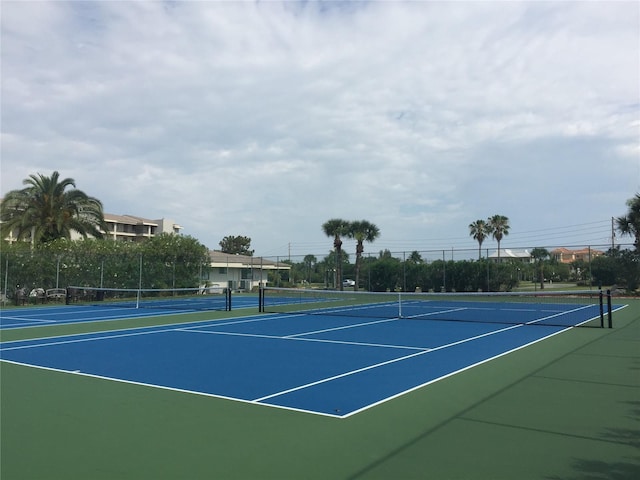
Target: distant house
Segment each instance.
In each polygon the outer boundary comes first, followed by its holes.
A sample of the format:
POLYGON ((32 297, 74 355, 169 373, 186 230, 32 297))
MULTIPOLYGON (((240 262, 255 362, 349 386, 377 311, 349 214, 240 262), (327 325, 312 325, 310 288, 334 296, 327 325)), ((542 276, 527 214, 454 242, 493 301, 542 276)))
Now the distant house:
POLYGON ((532 260, 531 253, 527 250, 500 249, 499 253, 496 251, 489 255, 489 260, 498 263, 509 262, 516 261, 524 263, 531 263, 532 260))
POLYGON ((203 273, 202 280, 205 286, 210 289, 220 289, 228 287, 234 290, 239 290, 250 291, 261 284, 266 286, 268 283, 268 273, 276 271, 284 271, 288 272, 291 268, 289 264, 265 259, 258 257, 224 253, 216 250, 209 251, 210 259, 210 264, 211 268, 209 272, 203 273))
POLYGON ((551 251, 551 256, 560 263, 568 264, 578 260, 582 260, 588 262, 595 257, 604 255, 604 252, 596 249, 587 248, 572 250, 562 247, 563 248, 558 248, 551 251))

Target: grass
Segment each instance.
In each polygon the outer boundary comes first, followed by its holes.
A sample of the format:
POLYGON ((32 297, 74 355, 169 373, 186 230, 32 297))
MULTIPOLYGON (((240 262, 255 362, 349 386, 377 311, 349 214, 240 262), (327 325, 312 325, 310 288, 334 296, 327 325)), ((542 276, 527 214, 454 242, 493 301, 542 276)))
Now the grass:
MULTIPOLYGON (((630 306, 615 315, 615 329, 574 329, 456 375, 346 419, 337 419, 43 370, 0 362, 0 477, 4 479, 175 479, 208 478, 241 479, 405 479, 416 478, 459 479, 623 479, 640 477, 640 300, 629 300, 630 306)), ((36 328, 2 332, 3 340, 74 333, 170 321, 167 316, 123 321, 36 328)), ((193 320, 186 314, 177 321, 193 320)))

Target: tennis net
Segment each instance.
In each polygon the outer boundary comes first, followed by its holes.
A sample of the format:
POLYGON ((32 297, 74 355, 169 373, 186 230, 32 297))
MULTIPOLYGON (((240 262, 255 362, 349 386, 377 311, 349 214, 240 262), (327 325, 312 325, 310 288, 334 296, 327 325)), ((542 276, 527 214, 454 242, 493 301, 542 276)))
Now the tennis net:
POLYGON ((569 291, 445 293, 369 292, 340 291, 263 287, 260 292, 260 311, 267 313, 285 313, 336 316, 348 316, 424 320, 560 326, 582 326, 603 327, 605 315, 611 320, 611 296, 598 291, 569 291))
POLYGON ((132 289, 71 286, 67 288, 66 303, 72 305, 90 305, 111 306, 123 308, 149 308, 187 310, 212 310, 231 311, 231 290, 227 288, 214 289, 203 287, 167 289, 132 289))

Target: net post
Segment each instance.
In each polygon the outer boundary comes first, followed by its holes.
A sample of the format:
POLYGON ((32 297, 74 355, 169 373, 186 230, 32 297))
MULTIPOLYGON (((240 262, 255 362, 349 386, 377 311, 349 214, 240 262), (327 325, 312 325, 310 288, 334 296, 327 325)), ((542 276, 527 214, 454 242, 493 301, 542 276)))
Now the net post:
POLYGON ((261 284, 259 287, 259 296, 258 301, 259 299, 258 311, 259 313, 263 313, 264 311, 264 288, 261 284))
POLYGON ((607 300, 608 320, 608 328, 612 328, 612 297, 611 290, 607 290, 607 300))
POLYGON ((599 291, 599 301, 600 321, 600 327, 604 329, 604 315, 603 296, 603 292, 601 288, 599 291))
POLYGON ((227 287, 225 294, 226 297, 225 302, 225 311, 231 311, 232 309, 232 294, 231 289, 227 287))

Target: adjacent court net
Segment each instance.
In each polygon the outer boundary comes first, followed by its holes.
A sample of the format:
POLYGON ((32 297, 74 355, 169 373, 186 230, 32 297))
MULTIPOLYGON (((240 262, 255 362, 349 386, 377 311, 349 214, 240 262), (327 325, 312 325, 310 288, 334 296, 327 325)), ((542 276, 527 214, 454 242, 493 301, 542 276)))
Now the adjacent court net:
POLYGON ((204 287, 165 289, 130 289, 83 287, 72 286, 67 288, 67 304, 111 306, 125 308, 149 308, 187 310, 214 310, 231 311, 231 290, 226 288, 208 288, 204 287))
POLYGON ((462 293, 429 293, 367 292, 320 290, 265 287, 260 291, 260 312, 279 313, 409 319, 418 320, 450 321, 557 326, 584 326, 603 327, 605 315, 611 320, 610 296, 598 291, 565 291, 462 293))

